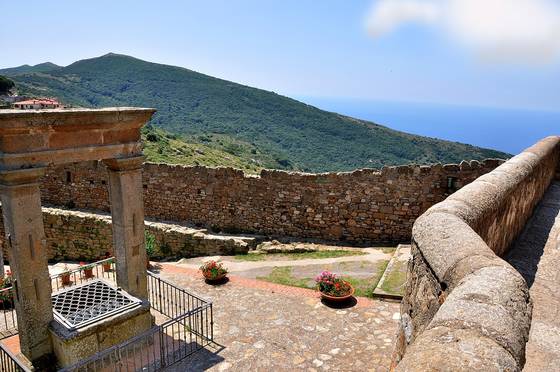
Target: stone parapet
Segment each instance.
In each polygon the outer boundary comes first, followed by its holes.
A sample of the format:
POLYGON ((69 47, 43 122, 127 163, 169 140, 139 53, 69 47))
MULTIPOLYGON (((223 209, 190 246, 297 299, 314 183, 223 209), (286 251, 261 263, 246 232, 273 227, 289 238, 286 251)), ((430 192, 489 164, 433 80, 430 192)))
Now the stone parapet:
POLYGON ((392 366, 400 371, 451 370, 520 371, 525 363, 525 345, 528 339, 532 307, 527 286, 522 276, 501 258, 520 232, 555 175, 560 159, 560 137, 547 137, 489 173, 484 175, 426 211, 415 223, 412 232, 412 260, 409 266, 409 278, 404 299, 401 305, 401 319, 392 366))
MULTIPOLYGON (((229 233, 249 233, 283 237, 287 236, 352 242, 356 244, 409 242, 413 221, 430 207, 480 176, 494 169, 504 161, 489 159, 482 162, 474 161, 447 165, 386 167, 381 170, 366 169, 343 173, 310 174, 263 169, 259 176, 251 176, 230 168, 211 168, 145 163, 143 171, 143 186, 146 216, 158 220, 177 221, 229 233)), ((44 201, 54 205, 105 211, 109 211, 106 167, 100 162, 88 162, 49 168, 42 184, 42 196, 44 201)))
MULTIPOLYGON (((79 261, 93 261, 103 258, 107 252, 113 255, 113 249, 111 216, 106 213, 93 213, 86 211, 68 210, 56 208, 43 207, 43 218, 45 230, 48 259, 52 261, 64 260, 79 261)), ((203 229, 197 229, 172 223, 145 221, 145 227, 147 232, 155 237, 155 246, 154 257, 159 258, 182 257, 190 257, 243 254, 256 247, 258 239, 247 237, 228 236, 216 234, 209 234, 203 229)), ((0 213, 0 244, 4 244, 4 252, 7 253, 3 223, 0 213)))

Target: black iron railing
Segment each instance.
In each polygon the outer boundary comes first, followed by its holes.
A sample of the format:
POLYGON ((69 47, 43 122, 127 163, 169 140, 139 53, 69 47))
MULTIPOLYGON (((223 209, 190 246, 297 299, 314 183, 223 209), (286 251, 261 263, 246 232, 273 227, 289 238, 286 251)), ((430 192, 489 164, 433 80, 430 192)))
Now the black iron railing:
POLYGON ((1 339, 17 334, 17 319, 15 310, 14 305, 14 291, 13 287, 9 287, 0 290, 0 339, 1 339))
POLYGON ((5 345, 0 344, 0 371, 5 372, 31 372, 31 370, 22 364, 8 349, 3 346, 5 345))
MULTIPOLYGON (((62 369, 62 371, 85 371, 89 372, 102 371, 159 371, 183 360, 213 342, 213 310, 211 301, 190 293, 148 271, 148 294, 151 307, 165 318, 164 322, 137 336, 94 355, 70 367, 62 369)), ((98 278, 104 278, 116 282, 114 258, 110 258, 51 276, 51 281, 54 292, 98 278)), ((0 303, 0 339, 17 333, 17 318, 11 299, 0 303)), ((27 371, 8 350, 0 349, 0 371, 27 371)), ((0 290, 0 298, 12 299, 14 294, 12 288, 0 290)))
POLYGON ((146 332, 122 343, 107 349, 62 371, 68 372, 83 371, 158 371, 181 361, 213 342, 213 315, 212 302, 190 293, 182 289, 152 273, 148 271, 148 285, 149 299, 153 309, 169 319, 162 324, 155 326, 146 332))
POLYGON ((51 276, 51 282, 54 293, 55 292, 74 285, 78 285, 93 279, 101 278, 116 282, 115 259, 112 257, 81 266, 74 269, 59 273, 51 276))

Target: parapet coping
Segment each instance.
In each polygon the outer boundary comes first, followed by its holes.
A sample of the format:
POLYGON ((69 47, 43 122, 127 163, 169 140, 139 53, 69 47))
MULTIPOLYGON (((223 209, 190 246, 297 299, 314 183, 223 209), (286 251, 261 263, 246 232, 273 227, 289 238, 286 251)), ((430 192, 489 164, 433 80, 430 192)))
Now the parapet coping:
POLYGON ((424 171, 435 170, 439 169, 451 172, 475 170, 482 168, 493 168, 506 162, 504 159, 492 158, 488 158, 483 160, 474 160, 468 161, 464 160, 458 164, 456 163, 445 164, 437 163, 420 165, 412 163, 407 165, 385 166, 380 169, 370 168, 360 168, 352 171, 336 172, 325 172, 315 173, 285 170, 269 169, 262 169, 259 174, 249 174, 240 169, 229 167, 215 167, 196 165, 173 164, 154 162, 146 162, 144 166, 165 166, 171 168, 196 170, 205 171, 210 170, 218 172, 228 172, 237 173, 245 178, 268 178, 283 175, 301 177, 306 178, 348 176, 363 174, 375 175, 404 174, 420 174, 424 171))
MULTIPOLYGON (((432 273, 441 284, 440 307, 424 331, 410 347, 397 367, 398 370, 419 370, 419 360, 431 360, 434 352, 455 353, 447 358, 438 358, 438 362, 444 362, 438 368, 442 369, 458 367, 458 361, 472 358, 466 350, 470 348, 471 352, 485 343, 487 351, 477 355, 478 361, 493 369, 512 370, 521 370, 525 362, 525 345, 528 339, 531 319, 532 306, 527 285, 522 276, 492 250, 501 247, 489 247, 474 229, 487 212, 494 210, 505 202, 512 191, 522 183, 534 175, 540 165, 546 163, 551 157, 557 161, 560 156, 560 136, 551 136, 542 140, 486 175, 479 178, 444 201, 433 206, 416 221, 413 228, 412 239, 432 273)), ((551 180, 554 176, 555 169, 551 169, 551 180)))

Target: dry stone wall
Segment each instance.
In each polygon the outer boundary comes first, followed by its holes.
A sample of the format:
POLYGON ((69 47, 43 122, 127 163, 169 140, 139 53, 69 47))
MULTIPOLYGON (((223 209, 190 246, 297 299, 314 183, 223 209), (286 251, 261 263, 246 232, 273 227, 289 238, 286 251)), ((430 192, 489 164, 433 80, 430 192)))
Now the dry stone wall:
POLYGON ((401 321, 393 361, 398 371, 452 370, 521 371, 525 362, 525 345, 528 339, 532 307, 526 282, 520 274, 501 258, 520 232, 557 172, 560 164, 560 137, 548 137, 455 193, 442 202, 432 207, 415 222, 412 233, 412 260, 409 265, 409 279, 401 307, 401 321))
MULTIPOLYGON (((154 219, 175 221, 210 228, 216 231, 254 233, 269 235, 344 241, 356 244, 409 241, 414 220, 432 205, 444 199, 451 193, 498 166, 502 161, 490 159, 482 162, 474 161, 453 165, 385 167, 380 171, 366 169, 347 173, 306 174, 267 170, 261 172, 260 176, 249 176, 238 170, 223 168, 189 167, 147 163, 144 167, 143 178, 145 209, 146 216, 154 219)), ((104 211, 109 211, 106 169, 100 162, 88 162, 56 167, 49 170, 42 184, 42 200, 52 205, 104 211)))
MULTIPOLYGON (((103 258, 106 253, 113 254, 111 216, 105 213, 91 213, 85 212, 43 207, 43 217, 49 260, 60 260, 93 261, 103 258)), ((257 240, 230 236, 210 235, 204 230, 192 228, 174 224, 146 221, 146 232, 155 236, 155 249, 152 258, 175 257, 192 257, 218 255, 230 255, 246 253, 256 245, 257 240)), ((3 247, 3 252, 6 257, 7 250, 0 205, 0 243, 3 247)))

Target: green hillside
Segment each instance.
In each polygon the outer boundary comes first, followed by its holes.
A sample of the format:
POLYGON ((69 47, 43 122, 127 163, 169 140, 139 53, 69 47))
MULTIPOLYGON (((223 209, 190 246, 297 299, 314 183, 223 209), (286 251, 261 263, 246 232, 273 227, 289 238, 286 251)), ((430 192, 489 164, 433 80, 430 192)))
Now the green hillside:
MULTIPOLYGON (((101 57, 79 61, 68 66, 40 72, 7 74, 16 82, 20 94, 32 94, 57 97, 67 104, 90 107, 113 106, 136 106, 153 107, 159 110, 150 123, 182 136, 187 143, 200 143, 236 155, 242 155, 253 163, 263 167, 295 169, 307 171, 338 171, 407 163, 459 162, 464 159, 478 159, 490 157, 508 157, 504 153, 461 144, 402 133, 373 123, 327 112, 275 93, 249 87, 205 75, 183 68, 151 63, 123 55, 109 54, 101 57)), ((6 70, 0 70, 0 74, 6 74, 6 70)))
MULTIPOLYGON (((149 125, 143 128, 142 133, 142 137, 144 144, 144 153, 150 162, 173 164, 192 165, 197 165, 213 167, 223 166, 237 168, 249 173, 257 173, 266 166, 253 158, 252 148, 241 143, 232 142, 224 143, 225 139, 219 137, 213 138, 217 143, 222 140, 223 146, 215 146, 211 141, 200 141, 200 143, 189 142, 177 135, 149 125)), ((266 167, 270 168, 275 164, 272 160, 266 167)))
POLYGON ((59 69, 63 67, 50 62, 46 62, 32 66, 28 65, 24 65, 16 67, 3 69, 0 70, 0 75, 12 76, 22 74, 31 73, 35 73, 48 72, 59 69))

